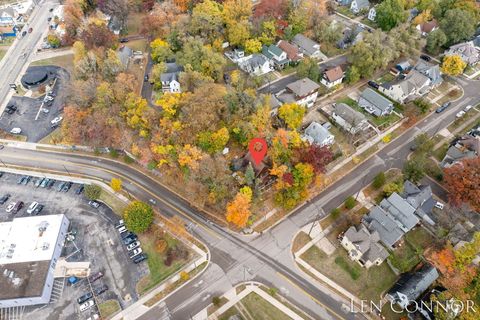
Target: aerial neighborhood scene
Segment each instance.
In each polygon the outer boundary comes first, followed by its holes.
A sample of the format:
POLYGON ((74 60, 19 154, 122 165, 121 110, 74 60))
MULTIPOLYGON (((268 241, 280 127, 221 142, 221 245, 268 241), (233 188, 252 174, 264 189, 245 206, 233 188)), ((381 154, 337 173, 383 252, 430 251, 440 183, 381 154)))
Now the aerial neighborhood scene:
POLYGON ((108 320, 281 320, 286 319, 351 320, 480 320, 480 0, 0 0, 0 320, 108 320))

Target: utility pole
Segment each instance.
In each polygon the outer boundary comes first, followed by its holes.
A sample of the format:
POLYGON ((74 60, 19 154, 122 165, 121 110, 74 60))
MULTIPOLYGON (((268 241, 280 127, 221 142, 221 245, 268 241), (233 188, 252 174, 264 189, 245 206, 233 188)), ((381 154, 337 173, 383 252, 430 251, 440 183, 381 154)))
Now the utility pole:
POLYGON ((8 167, 7 166, 0 158, 0 161, 3 165, 4 167, 8 167))
POLYGON ((319 220, 320 220, 321 212, 321 208, 318 208, 317 204, 314 201, 313 203, 317 209, 317 212, 314 220, 308 233, 308 235, 309 237, 314 227, 316 222, 319 220))
POLYGON ((67 169, 65 165, 63 165, 64 168, 68 175, 71 177, 71 175, 69 171, 67 169))

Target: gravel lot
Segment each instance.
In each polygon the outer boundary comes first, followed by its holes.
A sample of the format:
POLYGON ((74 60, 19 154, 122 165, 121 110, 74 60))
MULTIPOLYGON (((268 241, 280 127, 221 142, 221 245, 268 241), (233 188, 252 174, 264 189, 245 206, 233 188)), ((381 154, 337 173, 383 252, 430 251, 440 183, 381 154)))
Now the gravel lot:
MULTIPOLYGON (((12 196, 4 205, 0 205, 0 221, 10 220, 14 217, 28 216, 26 209, 33 200, 45 205, 40 215, 57 214, 63 213, 70 219, 71 229, 76 231, 75 241, 66 243, 62 256, 67 257, 67 261, 90 261, 91 273, 99 271, 104 272, 104 277, 91 284, 94 288, 104 284, 108 285, 109 290, 97 297, 97 303, 111 299, 118 300, 123 309, 138 299, 135 293, 135 285, 139 279, 148 273, 148 267, 146 263, 135 264, 128 258, 126 248, 121 243, 119 235, 114 226, 118 221, 118 217, 107 207, 103 204, 97 209, 90 207, 84 196, 74 194, 78 186, 74 184, 68 193, 57 191, 58 180, 51 189, 34 187, 35 177, 26 185, 16 184, 21 176, 5 173, 0 179, 0 197, 7 193, 12 196), (5 208, 11 201, 22 201, 26 204, 17 214, 13 215, 5 212, 5 208)), ((87 280, 83 279, 72 286, 67 283, 66 279, 57 279, 55 285, 51 303, 44 306, 24 308, 24 319, 56 319, 86 319, 97 311, 95 307, 81 314, 76 299, 89 291, 90 287, 87 280)))

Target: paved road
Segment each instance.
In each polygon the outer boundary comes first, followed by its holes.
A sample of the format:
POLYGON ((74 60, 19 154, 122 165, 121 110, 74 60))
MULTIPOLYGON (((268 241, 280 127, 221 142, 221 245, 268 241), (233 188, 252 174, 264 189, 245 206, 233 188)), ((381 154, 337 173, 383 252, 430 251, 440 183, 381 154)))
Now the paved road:
POLYGON ((355 319, 361 316, 342 311, 342 303, 346 303, 328 289, 315 282, 308 279, 294 264, 290 250, 291 240, 299 228, 341 204, 347 196, 357 192, 371 181, 377 173, 392 167, 401 167, 409 152, 409 147, 415 135, 423 131, 433 135, 455 119, 455 113, 468 104, 474 105, 480 102, 480 97, 476 97, 478 89, 478 82, 461 80, 466 95, 441 114, 431 114, 420 123, 392 142, 384 149, 325 190, 312 201, 299 208, 295 213, 267 232, 259 236, 247 238, 231 234, 229 231, 207 221, 197 210, 144 174, 121 163, 110 160, 67 153, 55 153, 7 147, 0 151, 0 159, 7 165, 12 164, 58 171, 83 174, 109 181, 113 177, 120 177, 124 182, 124 187, 131 193, 145 201, 151 198, 157 198, 159 211, 166 215, 184 214, 197 225, 193 232, 208 245, 211 253, 211 265, 197 280, 189 284, 167 299, 161 306, 153 308, 140 319, 157 319, 159 313, 168 311, 172 319, 187 319, 209 304, 212 296, 219 295, 241 281, 254 279, 280 289, 282 293, 317 319, 355 319), (204 282, 198 285, 199 280, 204 282))
POLYGON ((27 24, 23 29, 33 28, 32 33, 28 33, 25 37, 19 39, 12 45, 14 46, 2 60, 0 64, 0 114, 3 113, 3 109, 7 102, 5 98, 9 98, 12 90, 9 86, 10 83, 15 83, 18 76, 22 74, 22 71, 29 63, 35 53, 37 44, 42 38, 48 27, 47 19, 50 14, 49 9, 58 5, 58 1, 42 2, 35 7, 27 24))

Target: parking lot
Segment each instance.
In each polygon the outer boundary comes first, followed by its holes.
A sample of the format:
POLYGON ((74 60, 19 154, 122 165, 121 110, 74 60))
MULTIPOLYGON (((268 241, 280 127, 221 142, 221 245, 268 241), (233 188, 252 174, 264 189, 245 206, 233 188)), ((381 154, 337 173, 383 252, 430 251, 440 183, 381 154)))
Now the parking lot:
POLYGON ((70 232, 74 237, 73 241, 66 242, 62 255, 69 262, 90 262, 90 275, 100 272, 104 275, 91 283, 86 277, 71 285, 66 278, 56 278, 50 304, 44 306, 28 307, 24 309, 24 319, 87 319, 97 313, 97 305, 108 300, 117 300, 123 309, 137 300, 135 286, 138 280, 148 273, 148 267, 146 263, 134 264, 128 257, 128 253, 125 246, 121 244, 121 239, 119 233, 115 227, 119 219, 110 209, 103 204, 98 208, 91 207, 83 194, 76 194, 79 184, 73 184, 67 192, 57 190, 62 181, 57 181, 50 187, 35 186, 36 177, 32 177, 26 185, 18 183, 23 176, 5 173, 0 178, 0 198, 7 194, 11 194, 9 198, 4 204, 0 205, 0 221, 7 221, 17 217, 30 216, 27 210, 30 204, 35 201, 45 206, 39 215, 58 214, 64 213, 70 221, 70 232), (80 311, 80 304, 76 301, 81 296, 104 285, 108 286, 108 290, 94 297, 96 305, 83 312, 80 311), (16 213, 6 211, 8 205, 22 200, 25 205, 16 213))
POLYGON ((40 110, 45 95, 35 98, 19 96, 13 96, 7 105, 14 105, 18 108, 11 114, 4 111, 0 118, 0 129, 10 132, 14 128, 19 128, 22 130, 21 135, 27 136, 27 141, 32 142, 37 142, 49 134, 55 129, 51 127, 51 121, 62 113, 67 94, 65 88, 69 79, 69 74, 62 68, 51 66, 39 66, 35 67, 30 67, 27 71, 32 68, 46 70, 49 76, 45 84, 51 81, 55 78, 57 79, 53 91, 55 97, 50 106, 44 105, 44 109, 48 110, 48 114, 40 110))

